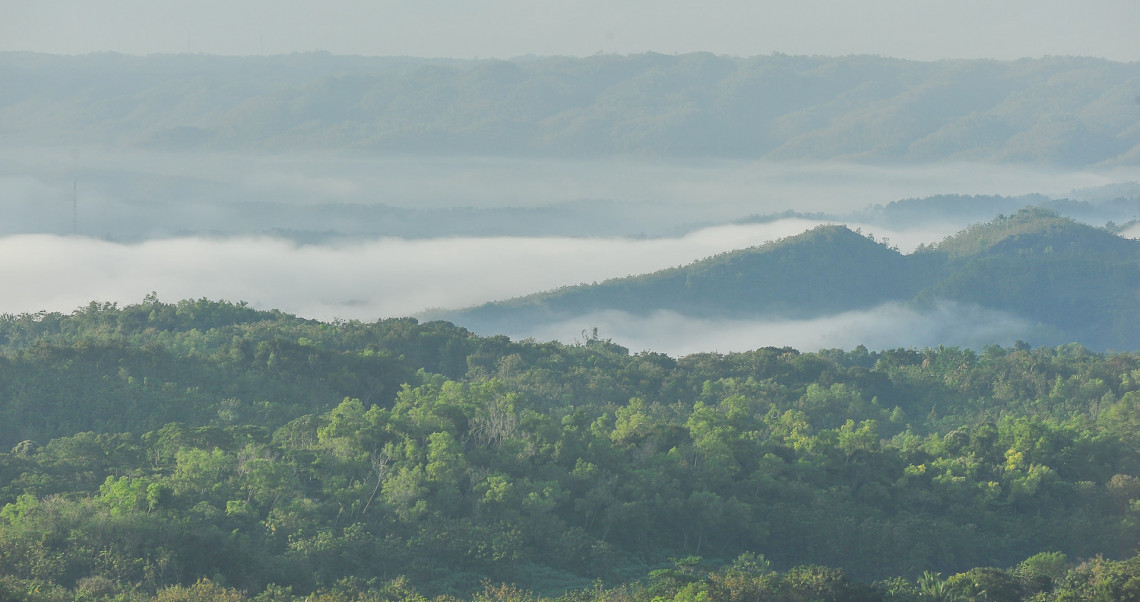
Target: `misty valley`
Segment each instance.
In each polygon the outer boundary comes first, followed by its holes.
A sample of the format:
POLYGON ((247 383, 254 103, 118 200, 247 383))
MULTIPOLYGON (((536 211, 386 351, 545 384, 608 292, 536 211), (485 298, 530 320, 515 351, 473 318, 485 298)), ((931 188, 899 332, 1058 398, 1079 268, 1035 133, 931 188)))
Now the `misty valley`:
MULTIPOLYGON (((540 159, 306 156, 276 157, 59 150, 8 155, 8 175, 0 174, 7 215, 0 244, 10 261, 0 264, 5 280, 36 284, 10 289, 0 302, 0 311, 19 313, 37 309, 67 311, 93 300, 131 303, 154 289, 167 298, 231 299, 325 320, 410 316, 455 320, 479 333, 573 342, 582 330, 596 327, 634 349, 678 354, 704 350, 741 351, 764 345, 790 345, 800 348, 1010 344, 1019 339, 1042 345, 1078 341, 1098 349, 1129 347, 1109 338, 1092 340, 1049 329, 1019 308, 939 292, 922 305, 905 296, 884 295, 875 304, 834 291, 851 302, 809 315, 788 313, 786 302, 804 291, 781 284, 785 306, 757 301, 750 312, 691 312, 639 303, 637 311, 588 303, 577 309, 492 323, 463 308, 577 285, 649 273, 784 239, 829 224, 841 225, 909 257, 920 247, 932 247, 969 227, 1033 206, 1129 239, 1140 234, 1140 186, 1131 180, 1109 184, 1126 171, 1062 170, 1047 175, 1023 167, 941 166, 864 167, 847 163, 696 162, 619 159, 600 161, 540 159), (955 190, 999 189, 1009 194, 917 194, 921 190, 955 190), (1046 184, 1057 192, 1034 192, 1046 184)), ((895 287, 880 278, 866 284, 886 291, 895 287)), ((819 261, 846 249, 819 249, 819 261)))
POLYGON ((0 54, 0 429, 0 600, 314 600, 867 600, 1140 600, 1140 180, 1140 64, 1081 58, 914 62, 870 56, 609 55, 488 60, 352 57, 313 53, 267 57, 0 54))

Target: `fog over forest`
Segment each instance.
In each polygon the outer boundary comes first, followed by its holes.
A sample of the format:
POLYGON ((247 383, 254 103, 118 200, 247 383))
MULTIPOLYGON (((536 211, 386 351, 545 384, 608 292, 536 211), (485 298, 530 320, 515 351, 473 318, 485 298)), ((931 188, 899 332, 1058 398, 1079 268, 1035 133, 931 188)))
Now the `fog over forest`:
MULTIPOLYGON (((385 158, 376 159, 224 156, 213 154, 108 154, 62 152, 37 170, 28 157, 11 156, 0 182, 0 198, 6 211, 0 279, 18 283, 0 300, 0 312, 70 311, 93 300, 135 304, 153 290, 163 299, 206 298, 240 300, 313 318, 372 320, 475 305, 559 287, 654 271, 797 234, 823 223, 844 223, 906 251, 938 241, 990 213, 881 219, 873 207, 937 191, 1006 195, 1011 207, 1021 206, 1019 195, 1045 191, 1043 198, 1095 197, 1103 187, 1130 175, 1125 169, 1042 172, 1033 168, 960 165, 873 168, 858 165, 716 162, 666 164, 634 160, 595 161, 385 158), (790 209, 805 216, 781 216, 790 209)), ((892 306, 809 321, 714 321, 667 313, 644 318, 609 312, 507 335, 572 342, 592 327, 632 348, 674 353, 743 350, 769 344, 801 348, 1009 343, 1032 335, 1032 326, 1010 316, 978 308, 947 305, 930 312, 892 306)), ((1128 221, 1107 212, 1101 221, 1128 221)), ((1121 235, 1140 235, 1134 224, 1121 235)))
MULTIPOLYGON (((572 285, 646 273, 797 234, 823 223, 841 223, 907 253, 970 226, 1033 204, 1097 226, 1112 224, 1123 237, 1140 237, 1140 145, 1135 64, 1086 59, 917 63, 872 57, 734 57, 645 55, 499 61, 384 59, 317 54, 261 58, 91 55, 71 58, 8 52, 0 56, 0 75, 11 84, 0 97, 0 237, 0 278, 14 284, 0 302, 0 312, 71 311, 93 300, 135 304, 153 290, 161 299, 204 298, 235 300, 324 320, 422 316, 572 285)), ((637 318, 609 311, 506 335, 571 341, 590 328, 633 348, 678 353, 788 345, 805 348, 1007 344, 1034 334, 1033 324, 979 307, 944 304, 933 310, 890 306, 788 324, 774 316, 755 322, 700 320, 669 313, 637 318)))
POLYGON ((1135 0, 844 0, 747 1, 357 0, 0 0, 0 601, 644 600, 1140 600, 1140 3, 1135 0))

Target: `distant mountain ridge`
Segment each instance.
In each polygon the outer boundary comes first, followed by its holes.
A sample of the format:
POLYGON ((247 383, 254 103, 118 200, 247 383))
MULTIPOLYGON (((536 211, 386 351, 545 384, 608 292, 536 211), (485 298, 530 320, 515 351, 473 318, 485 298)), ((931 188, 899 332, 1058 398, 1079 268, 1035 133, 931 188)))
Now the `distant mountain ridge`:
POLYGON ((636 155, 754 159, 886 161, 1001 161, 1076 165, 1140 163, 1140 63, 1118 63, 1097 59, 1061 57, 1003 62, 986 60, 919 62, 867 56, 815 57, 777 55, 743 58, 707 54, 556 57, 508 61, 349 57, 314 54, 246 58, 175 55, 136 57, 108 54, 70 57, 0 52, 0 137, 7 146, 88 144, 174 150, 239 150, 245 152, 337 151, 426 154, 577 157, 603 155, 636 155))
POLYGON ((874 307, 886 303, 902 303, 922 309, 947 300, 1003 311, 1034 322, 1056 339, 1047 342, 1077 342, 1096 349, 1140 349, 1140 243, 1035 207, 983 224, 978 224, 940 242, 907 255, 842 226, 828 225, 782 240, 705 259, 686 266, 589 285, 581 285, 449 313, 445 317, 477 331, 494 332, 525 324, 550 323, 600 311, 615 310, 641 315, 663 310, 701 318, 744 318, 803 319, 874 307))

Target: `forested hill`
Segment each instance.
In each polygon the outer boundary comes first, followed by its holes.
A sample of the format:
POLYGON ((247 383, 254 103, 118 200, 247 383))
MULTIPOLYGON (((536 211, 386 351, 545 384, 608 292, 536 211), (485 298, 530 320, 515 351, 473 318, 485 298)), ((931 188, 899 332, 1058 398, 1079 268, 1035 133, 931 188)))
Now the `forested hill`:
MULTIPOLYGON (((575 346, 478 336, 448 323, 407 320, 323 323, 231 303, 202 300, 162 303, 152 296, 129 307, 93 303, 70 314, 38 313, 0 318, 0 600, 75 600, 376 601, 426 599, 537 600, 539 595, 566 600, 1125 600, 1140 595, 1140 398, 1140 355, 1096 355, 1079 346, 869 351, 864 348, 805 353, 788 348, 674 358, 591 338, 575 346)), ((837 228, 814 236, 852 237, 837 228)))
POLYGON ((1004 62, 986 60, 917 62, 867 56, 813 57, 779 55, 739 58, 704 54, 607 56, 474 61, 351 57, 310 54, 269 57, 149 56, 144 58, 105 54, 72 57, 0 53, 0 137, 6 145, 101 145, 173 150, 225 150, 291 152, 319 150, 509 156, 590 156, 620 154, 665 156, 932 162, 945 160, 1031 162, 1076 165, 1140 161, 1140 106, 1134 101, 1140 85, 1140 64, 1060 57, 1004 62))
POLYGON ((906 255, 841 226, 823 226, 794 237, 651 274, 565 288, 446 314, 447 318, 482 332, 504 331, 520 324, 550 323, 604 310, 617 310, 639 315, 665 310, 702 318, 807 318, 866 308, 887 302, 909 303, 921 309, 946 300, 1009 312, 1038 324, 1046 343, 1076 341, 1093 348, 1135 349, 1140 347, 1140 242, 1039 209, 1027 209, 971 227, 941 242, 906 255))
POLYGON ((924 272, 912 268, 905 255, 841 226, 820 226, 806 233, 752 248, 726 253, 687 265, 649 274, 559 289, 554 291, 486 305, 450 316, 460 323, 479 325, 477 331, 488 328, 483 321, 497 319, 521 321, 555 320, 610 308, 640 314, 664 309, 701 317, 744 317, 762 315, 805 317, 869 306, 912 296, 926 284, 924 272))

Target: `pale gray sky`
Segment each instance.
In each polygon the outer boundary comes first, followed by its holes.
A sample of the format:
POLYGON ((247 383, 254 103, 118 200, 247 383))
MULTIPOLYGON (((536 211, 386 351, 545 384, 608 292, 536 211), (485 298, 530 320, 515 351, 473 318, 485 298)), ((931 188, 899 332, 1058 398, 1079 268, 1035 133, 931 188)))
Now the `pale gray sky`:
POLYGON ((108 51, 135 54, 188 52, 239 55, 273 54, 322 50, 337 54, 507 58, 528 54, 582 56, 597 53, 684 52, 701 51, 744 56, 773 53, 834 55, 869 54, 926 60, 946 58, 1014 58, 1054 55, 1098 56, 1123 61, 1140 61, 1140 3, 1136 0, 729 0, 698 2, 669 0, 0 0, 0 51, 21 50, 68 54, 108 51))

